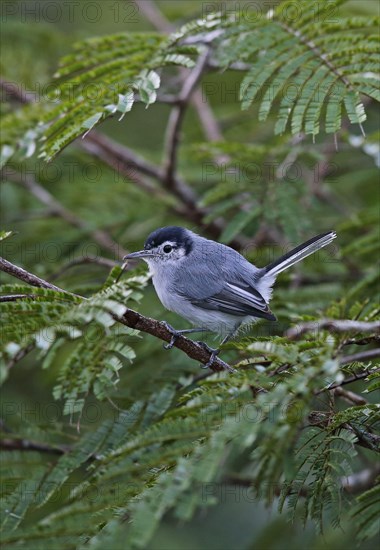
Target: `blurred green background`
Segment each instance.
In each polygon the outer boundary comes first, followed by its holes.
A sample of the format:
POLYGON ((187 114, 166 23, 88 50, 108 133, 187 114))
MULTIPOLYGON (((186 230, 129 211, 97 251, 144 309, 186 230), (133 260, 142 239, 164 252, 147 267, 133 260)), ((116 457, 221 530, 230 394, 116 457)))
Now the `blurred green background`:
MULTIPOLYGON (((322 132, 313 144, 309 136, 303 144, 300 156, 301 174, 290 173, 288 181, 274 182, 267 167, 268 156, 260 159, 261 177, 240 182, 243 200, 263 200, 268 223, 273 223, 286 244, 296 244, 322 231, 335 228, 339 236, 338 246, 349 250, 353 240, 362 237, 378 218, 378 149, 376 145, 379 117, 376 105, 368 104, 368 119, 364 125, 371 147, 362 142, 359 128, 346 125, 338 137, 339 147, 335 152, 333 138, 322 132), (319 185, 324 193, 312 193, 314 169, 327 152, 329 164, 319 185)), ((145 31, 154 29, 140 3, 109 0, 102 2, 21 2, 8 0, 2 3, 1 78, 18 84, 22 91, 44 93, 61 56, 71 51, 74 42, 94 36, 127 31, 145 31)), ((200 228, 176 215, 170 208, 172 201, 150 194, 85 152, 74 142, 48 165, 32 158, 15 166, 22 173, 29 173, 69 210, 86 222, 89 230, 104 229, 123 247, 130 250, 140 249, 149 232, 162 225, 179 224, 207 234, 207 227, 200 228)), ((316 537, 311 526, 305 531, 277 516, 275 508, 268 510, 241 486, 231 487, 214 487, 221 503, 201 513, 185 526, 168 518, 152 543, 151 550, 240 549, 354 549, 348 524, 344 532, 335 529, 316 537)), ((118 254, 105 250, 87 234, 53 214, 21 186, 5 180, 1 188, 2 228, 17 233, 2 245, 2 256, 63 287, 77 292, 90 293, 102 285, 110 269, 90 264, 74 267, 53 278, 68 261, 84 256, 100 256, 118 260, 118 254)), ((310 259, 302 267, 302 272, 312 283, 299 289, 294 273, 285 275, 279 283, 272 307, 280 319, 273 331, 280 331, 300 313, 313 314, 357 284, 371 266, 371 252, 360 254, 354 249, 351 260, 340 261, 338 252, 325 257, 322 268, 310 259), (321 278, 317 288, 312 281, 321 278)), ((211 105, 225 140, 245 144, 235 155, 240 166, 249 160, 249 147, 265 146, 280 147, 289 142, 291 136, 273 137, 273 121, 258 123, 256 104, 248 112, 242 112, 238 100, 238 88, 242 77, 239 72, 209 73, 203 78, 201 89, 211 105)), ((60 365, 42 372, 34 353, 23 361, 4 385, 3 396, 10 423, 17 425, 16 414, 24 408, 23 416, 44 425, 54 422, 70 439, 75 437, 75 425, 70 425, 50 395, 60 365)), ((138 358, 127 373, 122 372, 120 383, 113 399, 123 407, 151 392, 155 377, 177 380, 179 371, 185 376, 196 371, 197 365, 178 351, 165 352, 156 340, 145 335, 136 345, 138 358), (149 361, 153 355, 157 367, 149 361), (148 375, 151 384, 144 385, 148 375)), ((147 110, 140 103, 120 123, 115 116, 101 125, 100 131, 157 164, 163 159, 164 135, 171 106, 157 103, 147 110)), ((202 202, 222 178, 230 182, 237 176, 223 167, 209 176, 211 157, 205 150, 203 132, 194 109, 190 106, 185 118, 179 155, 179 172, 197 192, 202 202)), ((168 0, 153 3, 175 28, 201 14, 205 8, 205 2, 168 0)), ((179 326, 179 319, 163 310, 151 286, 145 293, 140 312, 179 326)), ((344 13, 366 15, 378 14, 379 4, 374 0, 353 0, 344 5, 344 13)), ((262 266, 285 245, 264 244, 260 249, 248 247, 248 257, 262 266)), ((93 419, 89 408, 82 422, 92 427, 115 412, 111 405, 94 402, 93 419)), ((177 70, 167 71, 167 93, 176 93, 180 86, 177 70)), ((248 240, 255 234, 260 226, 257 218, 243 229, 248 240)), ((5 100, 1 107, 3 115, 15 108, 15 102, 5 100)), ((255 0, 256 9, 267 11, 269 3, 265 0, 255 0)), ((224 213, 227 220, 237 213, 232 207, 224 213)), ((277 166, 285 157, 280 154, 271 161, 277 166)), ((225 351, 226 359, 236 357, 236 351, 225 351)), ((375 547, 369 543, 361 548, 370 550, 375 547)), ((237 2, 224 2, 232 7, 237 2)))

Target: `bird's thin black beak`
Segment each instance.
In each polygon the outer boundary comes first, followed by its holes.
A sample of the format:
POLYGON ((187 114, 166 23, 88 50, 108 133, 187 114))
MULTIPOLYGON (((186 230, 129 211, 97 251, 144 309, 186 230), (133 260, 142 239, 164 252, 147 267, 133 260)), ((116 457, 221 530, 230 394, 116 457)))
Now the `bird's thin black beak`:
POLYGON ((130 259, 141 259, 153 256, 155 255, 152 251, 146 250, 142 250, 140 251, 134 252, 124 256, 123 261, 124 262, 128 261, 130 259))
POLYGON ((132 259, 142 259, 150 256, 154 256, 155 254, 151 251, 142 250, 140 251, 134 252, 127 255, 123 257, 123 262, 121 266, 121 271, 114 283, 118 283, 121 277, 127 266, 128 262, 128 260, 132 259))

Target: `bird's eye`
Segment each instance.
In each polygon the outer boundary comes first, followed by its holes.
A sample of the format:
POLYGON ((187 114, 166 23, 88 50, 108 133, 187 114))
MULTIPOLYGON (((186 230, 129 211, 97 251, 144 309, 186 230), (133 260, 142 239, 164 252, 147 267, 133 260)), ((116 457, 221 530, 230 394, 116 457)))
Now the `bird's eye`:
POLYGON ((163 251, 166 253, 170 253, 172 250, 172 246, 170 245, 166 245, 163 247, 163 251))

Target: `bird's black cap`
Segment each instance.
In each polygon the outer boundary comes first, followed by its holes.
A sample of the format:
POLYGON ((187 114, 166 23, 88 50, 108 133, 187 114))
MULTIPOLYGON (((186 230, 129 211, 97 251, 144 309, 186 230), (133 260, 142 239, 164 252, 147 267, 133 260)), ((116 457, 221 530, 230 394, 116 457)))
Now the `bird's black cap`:
POLYGON ((167 241, 173 242, 175 246, 180 247, 184 247, 187 255, 191 250, 193 245, 191 236, 188 231, 184 228, 177 226, 167 226, 156 230, 149 235, 145 243, 144 248, 146 250, 152 249, 162 244, 167 241))

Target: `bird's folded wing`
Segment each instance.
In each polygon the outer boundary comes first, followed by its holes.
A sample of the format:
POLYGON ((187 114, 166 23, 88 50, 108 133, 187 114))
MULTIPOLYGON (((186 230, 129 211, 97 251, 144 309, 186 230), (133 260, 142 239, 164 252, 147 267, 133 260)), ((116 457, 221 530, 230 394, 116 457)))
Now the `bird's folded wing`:
POLYGON ((210 296, 191 300, 192 304, 204 309, 215 310, 228 314, 236 316, 251 316, 271 320, 276 320, 276 318, 270 310, 262 295, 254 288, 242 282, 237 283, 227 283, 223 286, 222 290, 210 296))

